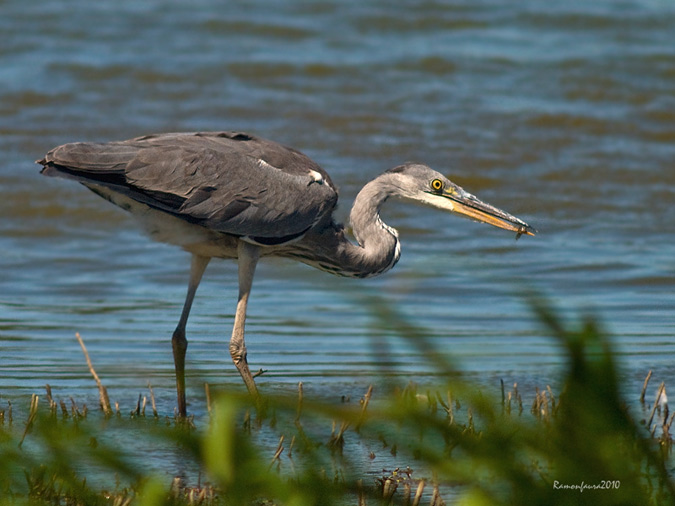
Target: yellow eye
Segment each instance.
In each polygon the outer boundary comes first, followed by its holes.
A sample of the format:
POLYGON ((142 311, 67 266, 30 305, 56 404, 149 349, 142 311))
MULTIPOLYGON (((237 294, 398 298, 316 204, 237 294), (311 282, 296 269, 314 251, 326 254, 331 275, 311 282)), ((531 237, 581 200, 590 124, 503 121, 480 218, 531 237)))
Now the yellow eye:
POLYGON ((439 179, 433 179, 430 184, 433 191, 438 191, 442 190, 443 186, 443 182, 439 179))

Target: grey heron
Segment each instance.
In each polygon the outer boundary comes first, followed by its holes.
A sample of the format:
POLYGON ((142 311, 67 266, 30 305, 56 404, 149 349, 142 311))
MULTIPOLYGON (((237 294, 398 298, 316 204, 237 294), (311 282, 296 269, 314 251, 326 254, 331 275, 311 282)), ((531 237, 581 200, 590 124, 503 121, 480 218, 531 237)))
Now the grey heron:
POLYGON ((259 401, 258 391, 248 365, 244 334, 247 304, 257 263, 260 257, 273 256, 291 258, 336 275, 361 278, 383 274, 399 261, 400 247, 398 232, 380 219, 380 207, 393 196, 460 215, 524 235, 534 235, 535 230, 522 220, 480 200, 429 167, 414 163, 407 163, 388 170, 366 184, 356 197, 350 215, 350 224, 356 243, 350 241, 344 227, 332 218, 339 195, 328 174, 315 162, 299 151, 243 132, 199 132, 148 135, 124 141, 101 143, 69 143, 54 148, 39 162, 43 174, 74 180, 134 215, 153 239, 179 246, 192 255, 187 294, 179 321, 172 337, 179 415, 186 416, 185 375, 186 325, 198 285, 211 258, 229 258, 238 260, 239 294, 229 348, 232 359, 251 395, 259 401))

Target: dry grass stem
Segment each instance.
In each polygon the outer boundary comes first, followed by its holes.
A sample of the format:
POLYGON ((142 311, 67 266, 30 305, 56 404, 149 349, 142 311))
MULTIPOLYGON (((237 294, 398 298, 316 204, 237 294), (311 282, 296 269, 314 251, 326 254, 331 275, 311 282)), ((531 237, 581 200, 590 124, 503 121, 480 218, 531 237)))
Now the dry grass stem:
POLYGON ((288 458, 291 459, 292 457, 292 452, 295 444, 296 436, 294 435, 293 434, 289 448, 288 454, 288 458))
POLYGON ((280 457, 284 450, 283 442, 284 442, 285 437, 286 436, 282 435, 279 441, 278 446, 272 459, 269 465, 268 469, 272 468, 275 462, 279 462, 279 466, 281 464, 280 457))
POLYGON ((67 407, 64 401, 62 399, 58 402, 60 402, 60 406, 62 411, 63 418, 68 418, 69 415, 67 407))
POLYGON ((358 479, 356 483, 357 492, 358 500, 358 506, 367 506, 364 490, 363 485, 363 481, 362 479, 358 479))
POLYGON ((79 333, 76 333, 75 335, 83 351, 89 370, 96 382, 98 387, 101 408, 106 416, 112 415, 112 411, 108 395, 107 390, 101 381, 94 368, 84 343, 79 333))
POLYGON ((425 486, 425 481, 421 480, 418 485, 415 495, 412 502, 412 506, 419 506, 423 493, 425 486))
POLYGON ((412 490, 410 485, 411 484, 406 482, 403 486, 403 499, 402 503, 404 506, 408 506, 410 505, 411 497, 412 490))
POLYGON ((337 450, 341 455, 344 445, 344 434, 350 424, 346 421, 342 421, 339 429, 336 435, 335 431, 336 427, 336 423, 334 420, 332 423, 332 431, 331 436, 328 443, 328 447, 332 450, 337 450))
POLYGON ((652 423, 657 409, 659 407, 661 398, 665 391, 665 384, 666 383, 662 382, 658 389, 656 398, 653 406, 651 412, 649 420, 647 424, 647 427, 653 435, 655 430, 649 429, 652 427, 652 423))
POLYGON ((23 434, 20 441, 18 445, 20 449, 24 441, 33 424, 36 417, 37 413, 39 398, 36 394, 32 394, 29 415, 23 434))
POLYGON ((366 410, 372 395, 373 389, 372 383, 368 388, 366 393, 361 401, 361 413, 358 421, 355 428, 357 432, 365 421, 366 410))
POLYGON ((514 393, 514 397, 518 403, 519 414, 522 414, 523 410, 523 406, 522 397, 518 391, 518 384, 514 382, 513 389, 514 393))
POLYGON ((546 388, 549 395, 549 397, 551 405, 551 410, 552 414, 555 414, 556 408, 556 402, 555 397, 549 384, 546 388))
POLYGON ((393 504, 393 496, 397 489, 397 485, 394 481, 389 478, 384 480, 383 487, 383 499, 385 504, 393 504))
POLYGON ((150 393, 151 405, 153 412, 153 416, 158 419, 158 412, 156 408, 156 404, 154 394, 152 387, 150 383, 148 383, 148 388, 150 393))
POLYGON ((58 404, 53 400, 51 388, 49 384, 46 384, 45 387, 46 390, 47 400, 49 404, 50 411, 52 416, 56 416, 58 408, 58 404))
POLYGON ((79 419, 84 417, 83 413, 80 411, 73 397, 70 397, 71 405, 71 415, 74 420, 79 419))
POLYGON ((445 506, 445 503, 441 497, 438 484, 435 484, 430 502, 430 506, 445 506))
POLYGON ((252 377, 255 378, 260 376, 267 372, 268 371, 261 368, 256 373, 252 374, 252 377))
POLYGON ((649 370, 644 382, 640 397, 640 402, 644 404, 645 400, 646 391, 653 372, 652 370, 649 370))
POLYGON ((136 407, 131 413, 132 416, 140 416, 141 410, 141 406, 142 394, 139 394, 136 405, 136 407))

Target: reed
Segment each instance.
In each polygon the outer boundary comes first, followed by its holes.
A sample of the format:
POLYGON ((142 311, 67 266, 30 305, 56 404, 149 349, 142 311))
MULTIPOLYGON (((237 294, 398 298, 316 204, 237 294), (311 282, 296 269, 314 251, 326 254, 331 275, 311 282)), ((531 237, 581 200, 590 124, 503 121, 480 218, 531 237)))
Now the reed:
MULTIPOLYGON (((47 385, 43 404, 35 394, 26 407, 16 407, 14 417, 22 423, 9 423, 11 404, 0 412, 0 504, 147 505, 242 505, 331 504, 439 506, 446 503, 483 504, 675 504, 671 428, 674 417, 665 401, 665 385, 661 383, 651 406, 641 399, 644 421, 635 421, 622 395, 609 340, 594 321, 584 320, 576 327, 566 326, 542 303, 533 305, 535 314, 566 351, 568 367, 556 387, 547 384, 526 393, 516 382, 509 389, 502 380, 491 392, 461 377, 439 353, 429 360, 448 371, 448 380, 422 389, 414 383, 396 387, 369 385, 358 403, 345 399, 328 402, 309 398, 300 382, 296 394, 266 398, 265 416, 253 417, 250 399, 205 385, 208 419, 183 423, 170 414, 158 414, 152 387, 132 401, 133 409, 123 412, 115 402, 116 418, 111 418, 102 401, 100 411, 93 410, 47 385), (179 453, 187 467, 198 471, 197 484, 191 484, 189 476, 168 480, 152 471, 117 442, 119 432, 131 434, 133 442, 179 453), (593 485, 603 482, 620 486, 606 490, 563 490, 555 484, 574 485, 582 483, 593 485), (404 463, 376 475, 368 471, 374 459, 404 463), (85 473, 92 466, 109 481, 85 473), (148 394, 154 417, 145 419, 148 394)), ((414 339, 418 333, 407 322, 400 324, 403 339, 414 339)), ((427 353, 435 353, 421 330, 421 348, 427 353)), ((104 382, 96 376, 99 393, 104 382)), ((398 315, 387 312, 387 322, 398 315)))
POLYGON ((100 400, 100 405, 105 415, 108 416, 112 415, 112 411, 108 395, 107 390, 103 385, 99 377, 94 368, 84 342, 79 333, 74 334, 81 347, 85 357, 89 370, 93 377, 98 387, 100 400))

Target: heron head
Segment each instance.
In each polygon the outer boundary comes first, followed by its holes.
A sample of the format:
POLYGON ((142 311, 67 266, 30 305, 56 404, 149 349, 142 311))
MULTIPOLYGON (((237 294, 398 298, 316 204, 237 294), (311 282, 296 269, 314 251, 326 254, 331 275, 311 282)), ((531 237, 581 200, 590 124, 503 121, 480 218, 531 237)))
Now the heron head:
POLYGON ((487 223, 497 227, 516 232, 518 238, 522 235, 535 235, 536 230, 520 219, 481 200, 454 183, 438 172, 424 165, 408 163, 389 170, 388 172, 396 175, 397 192, 400 197, 420 203, 427 206, 446 211, 452 212, 475 221, 487 223))

